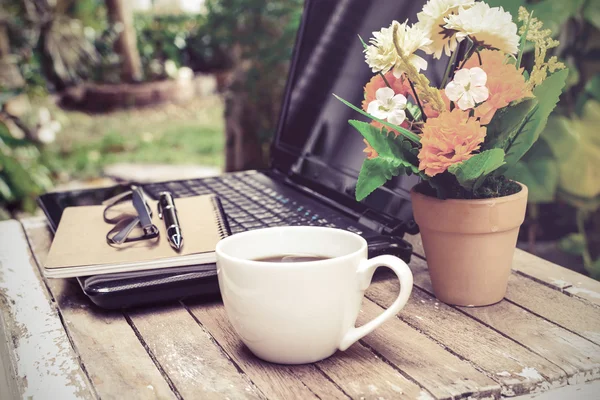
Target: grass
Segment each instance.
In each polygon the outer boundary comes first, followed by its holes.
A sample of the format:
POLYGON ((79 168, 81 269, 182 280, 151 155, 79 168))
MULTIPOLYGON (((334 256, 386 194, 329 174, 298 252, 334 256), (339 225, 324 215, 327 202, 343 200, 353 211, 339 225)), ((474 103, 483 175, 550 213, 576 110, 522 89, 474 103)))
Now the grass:
POLYGON ((46 152, 54 170, 59 171, 59 181, 66 181, 74 179, 91 179, 101 176, 104 166, 118 162, 180 164, 190 164, 222 167, 224 163, 224 137, 223 104, 219 96, 197 98, 183 105, 170 104, 160 105, 149 108, 124 110, 105 114, 88 114, 77 111, 63 110, 45 99, 33 105, 49 107, 51 113, 62 125, 62 129, 58 134, 55 142, 47 146, 46 152))

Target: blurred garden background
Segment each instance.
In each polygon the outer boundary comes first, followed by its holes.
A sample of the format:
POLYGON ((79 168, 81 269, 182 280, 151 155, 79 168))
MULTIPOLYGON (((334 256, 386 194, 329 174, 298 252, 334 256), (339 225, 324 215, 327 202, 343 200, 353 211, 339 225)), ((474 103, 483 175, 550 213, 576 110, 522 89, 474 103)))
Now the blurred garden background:
MULTIPOLYGON (((151 166, 187 164, 211 171, 230 171, 265 167, 268 163, 268 146, 275 129, 292 49, 303 6, 303 0, 0 0, 0 220, 36 211, 35 199, 42 192, 71 185, 93 185, 112 173, 115 165, 151 166)), ((516 16, 519 5, 526 5, 560 40, 561 46, 552 50, 570 69, 568 85, 542 137, 511 174, 530 188, 530 202, 527 219, 521 231, 519 247, 600 279, 600 0, 488 0, 489 5, 501 5, 516 16)), ((523 61, 531 63, 534 56, 529 48, 523 61)))

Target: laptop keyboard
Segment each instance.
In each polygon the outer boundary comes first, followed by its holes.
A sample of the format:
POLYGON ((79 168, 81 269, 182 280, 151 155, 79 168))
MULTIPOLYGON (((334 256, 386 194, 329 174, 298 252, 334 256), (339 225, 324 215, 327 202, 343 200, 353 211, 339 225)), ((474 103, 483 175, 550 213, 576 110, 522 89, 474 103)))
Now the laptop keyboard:
POLYGON ((228 174, 221 177, 195 179, 189 180, 147 184, 142 187, 152 198, 157 198, 160 191, 169 191, 176 197, 186 197, 198 195, 215 194, 219 196, 228 219, 232 234, 248 230, 279 226, 314 226, 337 227, 361 234, 361 230, 352 225, 352 220, 331 209, 320 205, 315 202, 302 202, 299 195, 290 199, 290 194, 283 191, 278 191, 260 181, 261 174, 254 171, 243 172, 228 174))

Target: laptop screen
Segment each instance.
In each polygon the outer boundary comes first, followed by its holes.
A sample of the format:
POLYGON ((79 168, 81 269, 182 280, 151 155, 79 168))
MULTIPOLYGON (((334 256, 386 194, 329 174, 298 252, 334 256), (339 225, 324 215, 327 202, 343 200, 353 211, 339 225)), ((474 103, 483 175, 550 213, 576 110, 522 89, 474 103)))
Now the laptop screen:
MULTIPOLYGON (((277 136, 273 148, 273 162, 275 167, 289 174, 293 174, 331 193, 339 193, 353 201, 356 182, 365 155, 362 151, 365 147, 362 136, 347 123, 349 119, 366 119, 334 98, 334 93, 356 105, 360 105, 364 97, 363 88, 373 74, 364 60, 363 47, 357 35, 367 41, 372 37, 372 33, 390 25, 393 20, 415 22, 417 14, 425 2, 421 0, 309 0, 306 5, 302 23, 298 36, 277 136)), ((408 191, 418 181, 416 177, 401 176, 393 179, 362 202, 369 208, 397 218, 403 213, 398 209, 407 207, 410 218, 410 205, 399 199, 409 199, 408 191)), ((445 62, 430 63, 427 73, 433 84, 437 84, 444 71, 445 62), (433 71, 434 64, 440 71, 433 71)))

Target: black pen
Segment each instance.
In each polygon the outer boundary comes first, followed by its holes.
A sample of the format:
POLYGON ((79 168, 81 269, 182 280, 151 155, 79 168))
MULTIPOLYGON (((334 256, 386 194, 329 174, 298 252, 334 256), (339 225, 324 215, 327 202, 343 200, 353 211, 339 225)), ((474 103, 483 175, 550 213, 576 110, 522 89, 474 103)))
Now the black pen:
POLYGON ((173 197, 171 193, 166 191, 159 194, 158 209, 158 217, 164 220, 167 234, 167 238, 171 247, 178 251, 183 247, 183 238, 180 224, 179 223, 173 197))

